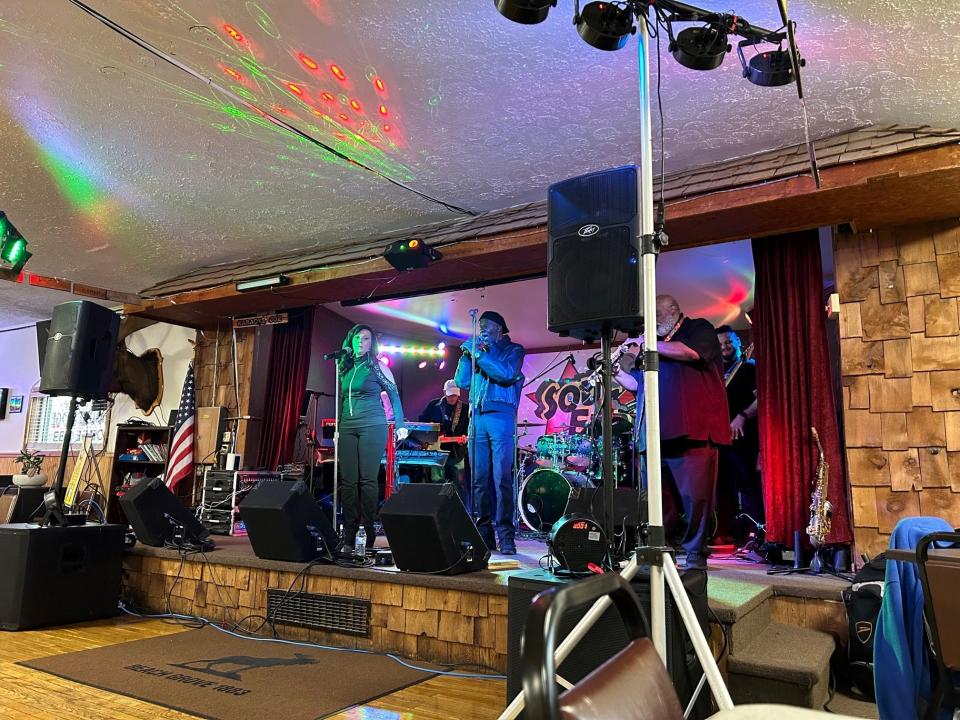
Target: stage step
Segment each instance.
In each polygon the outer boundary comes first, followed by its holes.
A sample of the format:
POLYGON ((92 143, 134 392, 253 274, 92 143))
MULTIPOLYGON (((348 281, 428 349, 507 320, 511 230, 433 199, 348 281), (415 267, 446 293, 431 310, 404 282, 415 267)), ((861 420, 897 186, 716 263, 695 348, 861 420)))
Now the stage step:
MULTIPOLYGON (((762 631, 727 657, 727 682, 734 704, 774 702, 821 710, 828 697, 830 659, 835 647, 834 637, 826 633, 790 625, 769 623, 762 631)), ((737 639, 743 645, 746 635, 737 639)))

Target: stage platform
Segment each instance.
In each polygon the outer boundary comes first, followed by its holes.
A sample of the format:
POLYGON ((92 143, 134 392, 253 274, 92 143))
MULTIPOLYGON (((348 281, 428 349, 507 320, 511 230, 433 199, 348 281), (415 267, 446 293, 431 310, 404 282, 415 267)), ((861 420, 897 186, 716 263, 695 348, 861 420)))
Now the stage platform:
MULTIPOLYGON (((299 591, 324 597, 332 603, 331 618, 346 610, 337 605, 350 599, 366 601, 365 633, 357 635, 278 623, 277 630, 284 638, 308 640, 330 645, 396 652, 412 658, 441 663, 484 666, 505 672, 507 661, 507 581, 511 574, 538 567, 547 550, 543 541, 520 540, 517 556, 492 555, 491 560, 517 560, 520 568, 443 576, 406 573, 393 568, 348 568, 335 565, 314 565, 298 579, 304 564, 257 559, 246 537, 215 536, 216 549, 182 558, 176 550, 137 545, 124 556, 125 595, 139 607, 150 612, 176 612, 201 616, 229 627, 238 624, 247 630, 257 628, 267 613, 267 589, 299 591)), ((831 632, 843 638, 847 629, 839 592, 849 584, 831 576, 767 576, 768 566, 725 559, 721 550, 709 562, 708 584, 711 605, 721 610, 728 607, 732 598, 763 591, 769 598, 772 615, 778 622, 831 632)), ((379 537, 377 545, 385 545, 385 538, 379 537)))

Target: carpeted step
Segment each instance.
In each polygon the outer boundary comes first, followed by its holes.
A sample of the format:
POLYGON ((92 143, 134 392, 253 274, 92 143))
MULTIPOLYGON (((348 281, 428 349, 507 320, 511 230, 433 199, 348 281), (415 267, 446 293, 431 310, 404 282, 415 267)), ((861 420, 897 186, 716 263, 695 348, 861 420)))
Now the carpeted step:
POLYGON ((720 578, 710 576, 707 587, 709 606, 723 624, 732 625, 761 605, 773 595, 772 588, 767 584, 720 578))
POLYGON ((829 663, 835 644, 833 637, 827 633, 778 623, 771 623, 745 647, 735 651, 727 659, 728 687, 735 704, 772 702, 821 709, 828 698, 829 680, 829 663))

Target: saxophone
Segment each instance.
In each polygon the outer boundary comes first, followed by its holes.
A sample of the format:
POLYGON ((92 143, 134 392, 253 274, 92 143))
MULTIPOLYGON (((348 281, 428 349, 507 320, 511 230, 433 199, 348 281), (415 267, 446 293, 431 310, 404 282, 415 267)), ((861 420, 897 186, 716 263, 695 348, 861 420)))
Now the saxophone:
POLYGON ((812 436, 819 452, 819 460, 816 475, 816 485, 811 498, 809 523, 806 531, 814 547, 819 547, 823 545, 831 530, 831 521, 833 509, 831 502, 827 499, 829 466, 825 458, 819 436, 815 427, 811 427, 812 436))

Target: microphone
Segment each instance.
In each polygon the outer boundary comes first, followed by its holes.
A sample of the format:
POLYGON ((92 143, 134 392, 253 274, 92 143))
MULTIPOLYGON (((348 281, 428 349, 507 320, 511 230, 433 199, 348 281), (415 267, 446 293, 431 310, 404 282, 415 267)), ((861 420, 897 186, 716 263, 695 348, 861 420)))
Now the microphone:
POLYGON ((322 357, 323 360, 339 360, 345 357, 353 355, 350 349, 346 349, 339 350, 324 354, 322 357))
POLYGON ((471 308, 469 311, 471 318, 475 318, 480 310, 477 308, 471 308))

